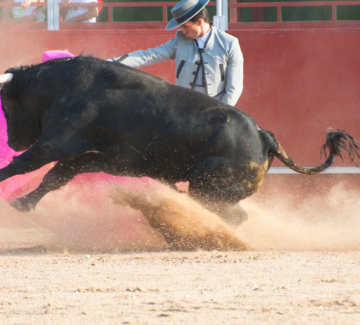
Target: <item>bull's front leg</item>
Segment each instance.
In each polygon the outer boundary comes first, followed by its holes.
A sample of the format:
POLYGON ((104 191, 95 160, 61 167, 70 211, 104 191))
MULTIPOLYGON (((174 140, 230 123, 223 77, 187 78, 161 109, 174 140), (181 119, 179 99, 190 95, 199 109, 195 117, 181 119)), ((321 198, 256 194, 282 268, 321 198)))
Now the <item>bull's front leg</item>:
POLYGON ((0 170, 0 182, 1 182, 13 176, 23 174, 34 171, 49 163, 57 161, 61 159, 72 158, 70 154, 64 153, 60 148, 53 145, 45 145, 38 141, 30 148, 25 152, 18 156, 13 158, 12 162, 7 166, 0 170))
POLYGON ((26 173, 42 167, 42 165, 37 168, 31 169, 33 168, 27 168, 27 164, 24 162, 29 159, 24 159, 25 157, 25 153, 21 155, 13 158, 9 165, 1 169, 0 170, 0 182, 1 182, 13 176, 26 173))
POLYGON ((73 123, 66 123, 67 119, 66 116, 51 116, 47 119, 56 121, 54 123, 47 126, 47 129, 35 143, 26 151, 17 157, 14 157, 13 161, 6 167, 0 170, 0 182, 1 182, 15 175, 27 173, 36 170, 49 163, 62 160, 72 160, 78 157, 87 151, 94 150, 94 144, 90 141, 85 141, 82 137, 78 136, 77 132, 79 128, 87 123, 86 119, 77 124, 74 117, 73 123), (77 128, 73 127, 73 124, 77 125, 77 128))
POLYGON ((59 161, 45 176, 42 182, 37 189, 22 197, 11 202, 10 205, 22 212, 26 212, 34 209, 39 201, 48 193, 65 185, 78 174, 103 171, 103 158, 101 153, 87 153, 71 161, 59 161))

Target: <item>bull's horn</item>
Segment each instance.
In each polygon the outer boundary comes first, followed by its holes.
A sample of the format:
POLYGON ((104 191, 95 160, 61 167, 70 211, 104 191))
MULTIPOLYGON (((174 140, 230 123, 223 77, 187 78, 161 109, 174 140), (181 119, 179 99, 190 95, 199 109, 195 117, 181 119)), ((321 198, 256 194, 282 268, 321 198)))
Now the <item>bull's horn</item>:
POLYGON ((6 74, 1 74, 0 77, 0 84, 10 82, 13 78, 13 74, 11 73, 4 73, 6 74))

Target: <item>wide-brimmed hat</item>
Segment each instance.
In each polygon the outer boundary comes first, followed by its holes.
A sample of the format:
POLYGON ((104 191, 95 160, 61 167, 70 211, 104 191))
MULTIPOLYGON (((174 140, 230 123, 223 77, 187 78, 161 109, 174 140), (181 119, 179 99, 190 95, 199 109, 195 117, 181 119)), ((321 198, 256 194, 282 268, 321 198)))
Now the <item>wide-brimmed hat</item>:
POLYGON ((178 27, 190 20, 192 18, 203 9, 210 0, 182 0, 170 10, 174 18, 170 21, 166 28, 166 30, 170 30, 178 27))

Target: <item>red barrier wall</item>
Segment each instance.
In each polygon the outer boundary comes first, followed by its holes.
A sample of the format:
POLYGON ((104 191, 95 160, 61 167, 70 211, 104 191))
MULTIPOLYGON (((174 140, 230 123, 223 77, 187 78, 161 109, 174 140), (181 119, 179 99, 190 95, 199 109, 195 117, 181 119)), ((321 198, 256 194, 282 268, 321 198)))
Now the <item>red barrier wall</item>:
MULTIPOLYGON (((229 32, 238 38, 245 58, 245 69, 244 92, 236 106, 251 115, 262 127, 275 133, 291 158, 301 165, 308 166, 320 164, 319 149, 324 142, 324 132, 329 126, 345 129, 360 139, 360 111, 359 107, 360 65, 359 55, 360 51, 360 28, 347 29, 250 30, 237 30, 229 32)), ((104 59, 121 55, 139 49, 157 46, 173 37, 174 33, 161 30, 90 30, 38 31, 0 30, 0 73, 10 66, 40 62, 43 51, 53 49, 66 49, 75 54, 90 54, 104 59)), ((154 66, 143 69, 174 83, 174 62, 167 62, 154 66)), ((276 160, 272 166, 282 166, 276 160)), ((342 166, 338 159, 335 165, 342 166)))

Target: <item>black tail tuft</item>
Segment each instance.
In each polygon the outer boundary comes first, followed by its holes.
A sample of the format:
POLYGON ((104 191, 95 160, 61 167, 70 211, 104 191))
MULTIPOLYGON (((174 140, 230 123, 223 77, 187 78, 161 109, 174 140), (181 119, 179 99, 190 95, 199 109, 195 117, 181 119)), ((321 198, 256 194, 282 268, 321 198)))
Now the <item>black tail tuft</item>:
POLYGON ((326 149, 328 148, 330 152, 330 155, 339 156, 343 161, 342 151, 348 152, 350 158, 353 163, 359 168, 360 162, 360 155, 358 151, 360 148, 360 142, 353 138, 350 134, 343 130, 338 129, 337 131, 330 129, 326 134, 326 142, 321 148, 321 152, 327 157, 326 149), (348 143, 348 144, 344 141, 345 139, 348 143))

